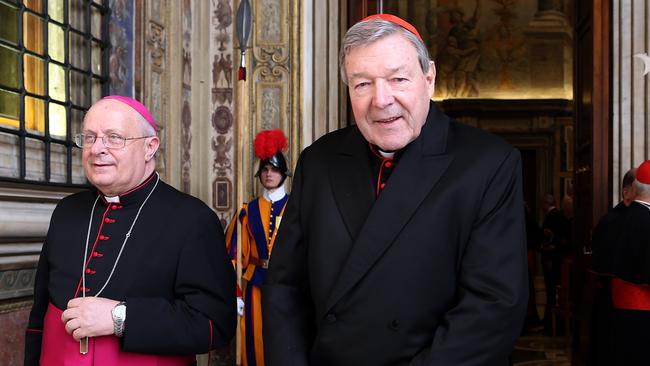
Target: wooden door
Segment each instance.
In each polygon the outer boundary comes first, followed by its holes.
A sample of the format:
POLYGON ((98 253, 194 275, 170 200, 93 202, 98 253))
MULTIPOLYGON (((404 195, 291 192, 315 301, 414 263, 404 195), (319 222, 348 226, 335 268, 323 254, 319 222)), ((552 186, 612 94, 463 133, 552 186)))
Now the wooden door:
POLYGON ((593 227, 609 208, 611 203, 611 115, 611 82, 610 77, 612 61, 610 54, 611 20, 611 0, 577 0, 576 4, 575 51, 574 68, 575 82, 574 92, 576 131, 575 135, 574 194, 575 212, 573 249, 574 259, 574 267, 572 273, 572 291, 574 302, 574 340, 573 365, 586 365, 589 346, 593 300, 593 279, 590 274, 591 262, 591 235, 593 227))

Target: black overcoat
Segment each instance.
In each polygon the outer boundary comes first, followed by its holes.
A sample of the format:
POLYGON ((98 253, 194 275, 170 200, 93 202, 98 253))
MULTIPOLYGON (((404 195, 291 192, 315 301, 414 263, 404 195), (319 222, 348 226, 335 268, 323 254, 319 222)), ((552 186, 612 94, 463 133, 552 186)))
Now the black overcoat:
POLYGON ((376 198, 367 143, 355 125, 326 135, 302 152, 294 177, 292 191, 272 256, 266 285, 263 289, 264 335, 268 364, 272 366, 303 365, 505 365, 522 326, 527 304, 526 240, 523 209, 519 152, 502 140, 475 128, 453 122, 432 104, 420 136, 406 147, 384 190, 376 198))

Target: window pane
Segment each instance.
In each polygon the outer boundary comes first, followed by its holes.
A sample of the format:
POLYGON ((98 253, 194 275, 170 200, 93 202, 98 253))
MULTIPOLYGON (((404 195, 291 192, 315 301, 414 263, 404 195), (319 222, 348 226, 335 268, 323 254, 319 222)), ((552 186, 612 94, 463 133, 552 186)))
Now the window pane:
POLYGON ((102 92, 101 87, 102 87, 101 83, 99 79, 93 78, 92 81, 92 90, 91 103, 93 103, 99 100, 102 96, 102 92))
POLYGON ((63 0, 48 0, 48 13, 51 18, 59 22, 63 23, 64 19, 63 18, 63 0))
POLYGON ((19 141, 18 136, 5 133, 0 133, 0 176, 2 177, 19 178, 19 141))
POLYGON ((69 13, 68 11, 69 22, 72 27, 80 31, 85 32, 87 31, 84 26, 85 12, 85 6, 83 0, 69 0, 69 13))
POLYGON ((92 72, 98 75, 101 75, 101 65, 102 61, 101 56, 101 48, 98 42, 92 42, 92 72))
POLYGON ((72 148, 72 184, 85 184, 87 181, 83 170, 82 161, 82 149, 78 148, 72 148))
POLYGON ((19 43, 18 42, 18 14, 17 10, 10 7, 4 4, 0 3, 0 24, 3 24, 0 27, 0 38, 15 44, 19 43))
POLYGON ((48 23, 48 52, 51 58, 62 63, 66 62, 65 61, 64 36, 65 34, 63 28, 52 23, 48 23))
POLYGON ((44 118, 44 101, 40 99, 29 97, 25 97, 25 128, 29 130, 33 133, 43 134, 44 132, 45 119, 44 118))
POLYGON ((84 112, 80 110, 72 108, 70 112, 71 116, 71 135, 74 135, 82 132, 83 126, 82 128, 83 122, 84 112))
POLYGON ((48 68, 49 72, 48 77, 49 88, 48 89, 50 97, 54 99, 62 102, 66 102, 65 85, 65 70, 60 66, 53 63, 49 63, 48 68))
POLYGON ((26 179, 29 180, 44 181, 45 170, 44 147, 44 143, 38 140, 26 138, 26 179))
POLYGON ((24 54, 24 79, 25 87, 28 92, 40 95, 44 95, 44 64, 43 60, 30 55, 24 54))
POLYGON ((86 91, 86 84, 88 77, 78 72, 74 71, 70 71, 70 98, 73 104, 84 107, 89 107, 88 101, 88 97, 86 91))
POLYGON ((91 32, 94 37, 98 39, 101 39, 101 24, 102 26, 101 18, 101 14, 99 10, 95 7, 91 5, 91 15, 92 13, 91 22, 91 32))
POLYGON ((50 182, 66 183, 67 150, 65 146, 55 143, 51 143, 50 146, 50 182))
POLYGON ((51 102, 49 105, 49 123, 50 135, 63 139, 65 139, 67 127, 66 126, 66 118, 67 116, 65 107, 61 105, 51 102))
POLYGON ((23 39, 25 47, 29 50, 42 55, 43 53, 44 39, 43 37, 44 23, 42 19, 30 13, 25 12, 23 18, 23 39))
POLYGON ((0 90, 0 125, 17 128, 19 127, 20 95, 8 91, 0 90))
POLYGON ((86 40, 82 36, 78 34, 73 32, 69 32, 69 59, 71 64, 76 67, 83 70, 87 70, 89 62, 88 61, 88 54, 86 51, 86 40))
POLYGON ((42 13, 43 8, 42 5, 42 0, 24 0, 24 4, 29 8, 34 11, 40 13, 42 13))
POLYGON ((2 65, 2 72, 0 72, 0 85, 3 85, 14 88, 18 88, 19 86, 18 73, 19 53, 13 49, 5 47, 0 44, 0 65, 2 65))

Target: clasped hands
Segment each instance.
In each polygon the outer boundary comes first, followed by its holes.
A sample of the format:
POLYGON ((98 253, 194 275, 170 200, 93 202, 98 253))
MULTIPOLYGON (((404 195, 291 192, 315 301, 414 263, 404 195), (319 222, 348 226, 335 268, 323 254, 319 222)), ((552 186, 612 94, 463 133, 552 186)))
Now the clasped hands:
POLYGON ((67 309, 62 314, 61 319, 65 326, 66 332, 71 335, 78 341, 85 337, 93 337, 114 334, 113 322, 111 312, 114 307, 119 303, 119 301, 98 297, 87 297, 83 298, 75 298, 70 300, 67 305, 67 309))

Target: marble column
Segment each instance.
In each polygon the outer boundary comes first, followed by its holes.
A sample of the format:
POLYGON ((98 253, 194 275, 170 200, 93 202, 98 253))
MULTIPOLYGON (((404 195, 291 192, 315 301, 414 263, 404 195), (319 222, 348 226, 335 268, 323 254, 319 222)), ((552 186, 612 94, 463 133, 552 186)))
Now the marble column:
POLYGON ((613 2, 612 15, 612 58, 613 62, 612 79, 612 113, 613 117, 612 134, 612 164, 613 168, 612 185, 612 204, 616 204, 620 196, 619 186, 623 176, 630 168, 636 167, 642 162, 650 157, 650 131, 648 127, 650 110, 650 74, 644 75, 644 63, 642 55, 650 54, 650 4, 645 0, 622 0, 613 2))

